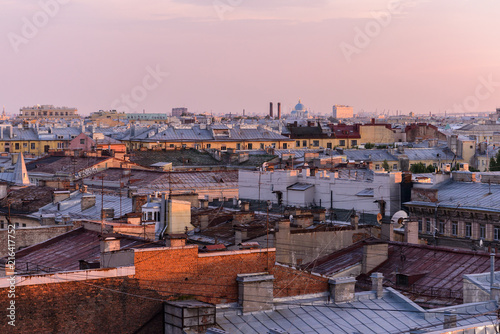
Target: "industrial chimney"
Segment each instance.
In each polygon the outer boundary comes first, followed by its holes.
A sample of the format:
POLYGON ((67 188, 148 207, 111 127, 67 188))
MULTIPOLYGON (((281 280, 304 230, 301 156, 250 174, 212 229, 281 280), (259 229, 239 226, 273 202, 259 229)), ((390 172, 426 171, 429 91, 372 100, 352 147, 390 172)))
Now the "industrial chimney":
POLYGON ((281 119, 281 104, 279 101, 277 104, 277 118, 280 119, 281 119))
POLYGON ((273 104, 274 103, 270 102, 270 110, 269 115, 272 120, 273 117, 273 104))

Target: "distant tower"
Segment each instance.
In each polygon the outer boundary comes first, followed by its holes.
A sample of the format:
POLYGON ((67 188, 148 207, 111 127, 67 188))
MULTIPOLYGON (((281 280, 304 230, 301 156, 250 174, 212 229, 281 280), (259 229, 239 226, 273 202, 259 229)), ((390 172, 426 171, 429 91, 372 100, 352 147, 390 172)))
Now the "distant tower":
POLYGON ((269 115, 272 120, 273 117, 273 104, 274 103, 270 102, 270 110, 269 115))
POLYGON ((278 110, 277 111, 278 115, 277 113, 277 118, 280 119, 281 119, 281 104, 282 103, 278 102, 277 107, 278 110))

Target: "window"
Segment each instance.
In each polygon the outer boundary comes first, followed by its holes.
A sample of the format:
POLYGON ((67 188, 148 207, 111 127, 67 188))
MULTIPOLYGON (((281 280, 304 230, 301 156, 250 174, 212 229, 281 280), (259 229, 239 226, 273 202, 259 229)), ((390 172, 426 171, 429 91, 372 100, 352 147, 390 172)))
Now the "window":
POLYGON ((288 147, 287 143, 283 143, 283 149, 287 149, 288 147))
POLYGON ((85 139, 80 139, 80 144, 85 144, 85 139))
POLYGON ((357 140, 351 140, 351 146, 357 146, 357 140))
MULTIPOLYGON (((174 148, 174 144, 170 144, 169 146, 170 148, 174 148)), ((208 145, 210 145, 209 143, 208 145)))
POLYGON ((319 145, 319 140, 314 140, 313 142, 313 146, 316 147, 320 146, 319 145))
POLYGON ((28 143, 23 143, 23 147, 25 148, 28 147, 28 143))
POLYGON ((439 224, 439 232, 440 234, 444 234, 445 232, 445 223, 444 221, 440 221, 439 224))
POLYGON ((17 151, 20 147, 20 144, 19 143, 15 143, 15 148, 17 151))
POLYGON ((495 226, 494 229, 494 240, 500 240, 500 228, 499 226, 495 226))
POLYGON ((2 223, 4 222, 0 223, 0 228, 3 229, 4 229, 4 223, 2 223))
POLYGON ((22 227, 26 227, 26 224, 24 223, 23 222, 22 227))
POLYGON ((327 147, 328 149, 332 149, 332 143, 327 143, 327 147))
MULTIPOLYGON (((253 144, 251 143, 248 144, 248 148, 249 150, 253 149, 253 144)), ((209 143, 208 145, 210 145, 209 143)))
POLYGON ((152 212, 148 212, 147 215, 147 220, 152 220, 152 212))
POLYGON ((419 231, 423 231, 423 225, 422 218, 419 218, 418 221, 418 229, 419 231))
POLYGON ((397 170, 398 169, 397 164, 393 164, 393 170, 397 170))
POLYGON ((262 142, 260 145, 260 149, 264 149, 264 145, 262 142))
POLYGON ((31 148, 33 151, 36 147, 36 144, 35 143, 31 143, 31 148))
POLYGON ((458 222, 454 221, 453 223, 452 221, 452 234, 453 236, 457 236, 458 234, 458 222))
POLYGON ((237 143, 236 148, 238 150, 242 149, 241 148, 241 144, 239 143, 237 143))
POLYGON ((221 150, 223 151, 227 149, 226 146, 221 146, 221 150))
POLYGON ((485 230, 485 225, 480 225, 479 228, 479 236, 481 239, 485 239, 485 234, 486 228, 485 230))
POLYGON ((276 148, 276 143, 272 143, 271 147, 272 145, 272 148, 276 148))
POLYGON ((378 164, 375 165, 375 170, 380 170, 380 165, 378 164))
POLYGON ((15 223, 15 227, 18 228, 19 227, 19 223, 15 223))
POLYGON ((305 147, 307 147, 307 141, 305 140, 302 141, 302 146, 305 147))
POLYGON ((472 224, 470 223, 466 223, 465 226, 465 237, 466 237, 470 238, 472 235, 472 224))
POLYGON ((300 147, 300 140, 297 140, 296 143, 296 147, 300 147))
POLYGON ((426 221, 426 231, 427 233, 431 233, 431 222, 429 218, 427 218, 426 221))
POLYGON ((339 142, 339 146, 345 146, 345 140, 340 140, 339 142))

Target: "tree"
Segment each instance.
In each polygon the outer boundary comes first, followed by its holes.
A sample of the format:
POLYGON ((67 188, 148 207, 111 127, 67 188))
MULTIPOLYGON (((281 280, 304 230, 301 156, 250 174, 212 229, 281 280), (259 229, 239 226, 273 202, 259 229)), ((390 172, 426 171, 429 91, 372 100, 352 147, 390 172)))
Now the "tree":
POLYGON ((415 174, 416 173, 426 173, 427 171, 427 169, 425 165, 421 162, 414 164, 410 167, 410 171, 415 174))
POLYGON ((390 168, 388 163, 386 159, 385 159, 382 164, 382 168, 386 171, 389 171, 390 168))
POLYGON ((371 149, 375 147, 375 145, 371 143, 367 142, 369 143, 367 143, 364 145, 365 149, 371 149))
POLYGON ((490 160, 490 171, 500 171, 500 151, 499 151, 496 156, 497 157, 492 157, 490 160))
POLYGON ((431 165, 428 165, 426 168, 426 169, 428 173, 432 173, 435 172, 436 169, 435 166, 431 165))

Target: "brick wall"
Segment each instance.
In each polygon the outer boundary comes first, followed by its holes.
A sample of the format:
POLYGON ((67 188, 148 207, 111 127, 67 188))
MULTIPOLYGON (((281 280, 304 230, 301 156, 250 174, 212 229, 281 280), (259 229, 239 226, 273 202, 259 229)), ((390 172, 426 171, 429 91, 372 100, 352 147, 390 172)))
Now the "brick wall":
MULTIPOLYGON (((15 230, 15 244, 16 250, 40 243, 64 233, 69 231, 74 227, 68 225, 66 226, 40 227, 24 228, 19 228, 15 230)), ((7 255, 8 245, 8 230, 6 229, 4 230, 0 230, 0 257, 3 257, 7 255)))
MULTIPOLYGON (((140 289, 137 280, 125 277, 121 278, 103 279, 86 281, 87 284, 76 282, 23 286, 16 287, 16 328, 7 324, 6 318, 0 322, 0 333, 134 333, 142 327, 141 333, 162 333, 162 316, 158 313, 162 308, 162 302, 132 296, 125 293, 139 294, 155 298, 159 297, 157 293, 140 289), (124 293, 118 293, 107 289, 118 290, 124 293)), ((9 301, 6 289, 0 289, 0 308, 5 311, 9 301)), ((1 311, 2 317, 5 317, 5 312, 1 311)))
POLYGON ((275 276, 274 287, 275 297, 285 297, 311 293, 324 292, 328 290, 328 279, 299 271, 289 267, 275 266, 275 251, 269 251, 269 258, 266 252, 237 252, 221 256, 221 253, 203 254, 198 255, 198 247, 185 247, 187 248, 167 249, 159 251, 147 251, 135 253, 136 278, 140 280, 142 287, 156 289, 167 298, 172 296, 179 297, 186 297, 191 296, 199 300, 210 303, 229 303, 238 301, 238 286, 236 280, 237 274, 264 272, 268 271, 275 276))
POLYGON ((286 297, 307 294, 324 292, 328 291, 328 278, 314 275, 285 266, 275 265, 271 273, 275 276, 274 287, 274 297, 286 297))

